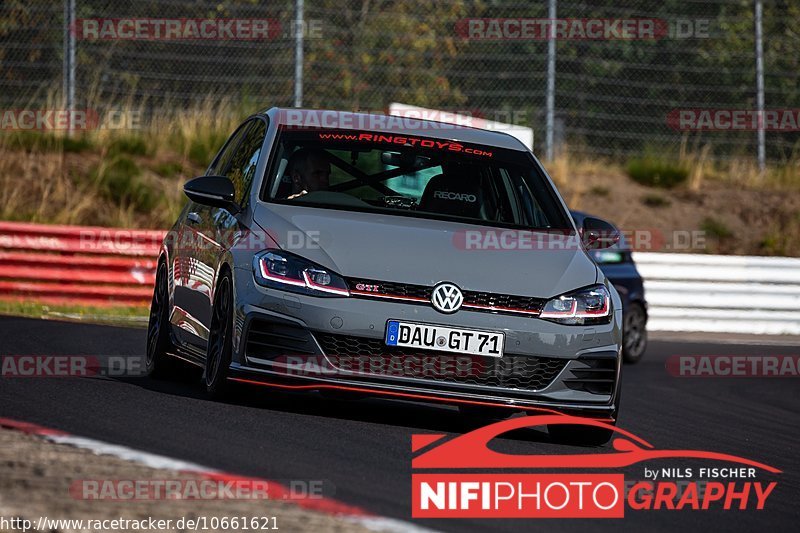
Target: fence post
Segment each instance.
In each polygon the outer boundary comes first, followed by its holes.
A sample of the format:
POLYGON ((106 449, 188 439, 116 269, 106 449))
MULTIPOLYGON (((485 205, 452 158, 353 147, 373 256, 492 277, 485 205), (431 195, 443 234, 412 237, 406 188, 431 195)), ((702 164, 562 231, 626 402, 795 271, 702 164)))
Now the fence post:
POLYGON ((295 69, 294 92, 294 107, 301 107, 303 96, 303 60, 304 30, 303 23, 304 17, 303 13, 304 9, 304 0, 296 0, 295 5, 295 69))
POLYGON ((764 80, 763 57, 762 22, 763 13, 761 0, 755 0, 755 43, 756 65, 757 100, 758 126, 757 136, 758 142, 758 162, 759 170, 763 173, 765 169, 765 144, 764 111, 765 104, 764 95, 764 80))
POLYGON ((64 0, 64 48, 63 71, 63 92, 64 104, 68 117, 68 135, 72 135, 73 129, 74 106, 75 90, 75 71, 76 67, 75 62, 75 0, 64 0))
POLYGON ((548 37, 547 74, 546 117, 546 160, 551 161, 554 156, 554 114, 555 84, 556 66, 555 68, 556 54, 555 28, 556 8, 556 0, 549 0, 548 18, 550 19, 549 29, 550 33, 548 37))

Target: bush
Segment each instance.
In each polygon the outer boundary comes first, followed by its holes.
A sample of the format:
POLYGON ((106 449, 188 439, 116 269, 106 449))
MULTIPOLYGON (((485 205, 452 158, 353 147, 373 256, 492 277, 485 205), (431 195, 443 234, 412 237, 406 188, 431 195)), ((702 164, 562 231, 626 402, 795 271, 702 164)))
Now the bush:
POLYGON ((153 171, 162 176, 169 178, 177 175, 183 172, 183 166, 180 162, 174 161, 171 161, 158 164, 153 167, 153 171))
POLYGON ((136 156, 143 156, 149 153, 148 145, 142 137, 136 136, 126 136, 117 138, 110 141, 107 152, 109 156, 124 154, 136 156))
POLYGON ((64 137, 62 141, 63 143, 63 151, 66 152, 78 153, 86 151, 93 148, 93 143, 88 137, 84 136, 78 137, 64 137))
POLYGON ((636 182, 646 186, 665 188, 672 188, 683 183, 688 179, 689 173, 689 169, 679 164, 662 159, 651 157, 632 159, 627 166, 628 175, 636 182))
POLYGON ((642 199, 643 204, 649 207, 665 207, 671 204, 670 200, 660 195, 656 194, 646 194, 642 199))
POLYGON ((711 217, 707 217, 702 221, 700 228, 702 230, 710 237, 720 239, 726 239, 732 237, 733 233, 724 223, 711 217))
POLYGON ((784 256, 788 255, 784 240, 780 234, 770 233, 760 241, 759 245, 762 254, 769 256, 784 256))
POLYGON ((1 143, 11 149, 31 151, 35 150, 45 152, 71 152, 76 153, 85 151, 93 147, 91 140, 85 135, 71 137, 56 135, 52 133, 35 131, 18 131, 2 136, 1 143))
POLYGON ((199 166, 206 167, 211 163, 211 160, 221 148, 227 139, 228 134, 220 131, 212 131, 204 135, 198 135, 192 138, 189 144, 187 155, 190 161, 199 166))
POLYGON ((117 157, 106 165, 97 167, 92 171, 91 176, 104 196, 113 202, 120 205, 127 204, 132 205, 136 211, 143 212, 151 211, 158 205, 159 195, 146 183, 141 178, 141 172, 138 166, 130 159, 126 157, 117 157))

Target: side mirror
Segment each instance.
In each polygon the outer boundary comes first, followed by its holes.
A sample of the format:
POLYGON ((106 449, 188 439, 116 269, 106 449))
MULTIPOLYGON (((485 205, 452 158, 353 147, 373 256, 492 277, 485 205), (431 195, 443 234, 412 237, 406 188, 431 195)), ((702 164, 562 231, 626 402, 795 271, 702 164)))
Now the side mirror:
POLYGON ((204 205, 223 208, 235 214, 241 210, 235 202, 235 190, 233 184, 229 178, 222 176, 201 176, 188 181, 184 186, 184 192, 192 201, 204 205))
POLYGON ((616 244, 620 239, 620 233, 614 226, 604 220, 592 217, 586 217, 583 222, 582 229, 582 240, 587 249, 601 249, 610 247, 616 244))

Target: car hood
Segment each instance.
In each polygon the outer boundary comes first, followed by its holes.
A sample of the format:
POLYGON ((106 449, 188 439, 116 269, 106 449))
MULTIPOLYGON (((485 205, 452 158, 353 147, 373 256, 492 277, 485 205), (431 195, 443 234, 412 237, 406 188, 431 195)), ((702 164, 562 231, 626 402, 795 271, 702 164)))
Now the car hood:
POLYGON ((593 261, 580 249, 516 250, 469 250, 462 246, 464 231, 503 231, 482 226, 419 218, 308 207, 269 204, 256 210, 255 221, 284 249, 313 261, 344 276, 430 286, 442 281, 453 282, 463 289, 546 298, 595 283, 600 274, 593 261))

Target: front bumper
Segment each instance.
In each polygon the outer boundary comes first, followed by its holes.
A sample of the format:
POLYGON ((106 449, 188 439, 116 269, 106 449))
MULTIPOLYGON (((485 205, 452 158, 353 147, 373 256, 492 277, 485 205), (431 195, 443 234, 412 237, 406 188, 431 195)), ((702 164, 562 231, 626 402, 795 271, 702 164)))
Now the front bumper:
POLYGON ((230 374, 231 380, 293 390, 341 390, 384 396, 446 403, 501 406, 521 410, 546 410, 614 420, 618 408, 621 328, 621 308, 617 298, 613 320, 608 325, 566 326, 535 318, 463 310, 451 315, 441 314, 428 305, 345 298, 319 298, 264 288, 255 283, 250 270, 236 269, 237 314, 234 356, 230 374), (391 349, 383 344, 386 322, 389 318, 466 328, 501 331, 506 335, 504 362, 493 358, 467 357, 458 368, 459 355, 440 352, 409 353, 391 349), (407 363, 416 357, 423 361, 409 373, 407 363), (375 358, 389 361, 375 366, 375 358), (454 361, 446 372, 448 357, 454 361), (330 339, 344 339, 336 344, 330 339), (497 363, 505 366, 498 372, 497 363))

